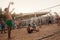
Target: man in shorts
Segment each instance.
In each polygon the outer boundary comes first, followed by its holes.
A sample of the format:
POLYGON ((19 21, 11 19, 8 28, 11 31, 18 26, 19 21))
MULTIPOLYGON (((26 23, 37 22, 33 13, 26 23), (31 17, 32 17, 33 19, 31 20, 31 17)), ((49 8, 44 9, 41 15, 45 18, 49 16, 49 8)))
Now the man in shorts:
POLYGON ((11 33, 12 23, 12 17, 10 11, 9 13, 10 4, 11 6, 12 2, 10 2, 7 8, 4 9, 5 13, 6 21, 6 23, 8 27, 8 39, 12 38, 11 37, 11 33))
POLYGON ((5 28, 5 23, 3 19, 1 19, 1 33, 4 33, 2 32, 6 33, 5 28))

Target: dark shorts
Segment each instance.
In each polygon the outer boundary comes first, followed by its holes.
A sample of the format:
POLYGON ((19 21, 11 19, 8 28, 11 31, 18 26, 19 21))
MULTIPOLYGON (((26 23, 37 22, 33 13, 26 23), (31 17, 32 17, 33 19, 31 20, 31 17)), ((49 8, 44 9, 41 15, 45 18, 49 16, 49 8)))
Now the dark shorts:
POLYGON ((0 28, 3 29, 5 28, 5 25, 1 24, 0 23, 0 28))
POLYGON ((1 29, 5 28, 5 25, 1 25, 1 29))
POLYGON ((29 32, 27 33, 33 33, 33 29, 31 29, 27 31, 29 32))
POLYGON ((7 26, 11 26, 12 28, 12 20, 6 20, 6 22, 7 26))
POLYGON ((49 20, 50 25, 51 23, 51 21, 49 20))

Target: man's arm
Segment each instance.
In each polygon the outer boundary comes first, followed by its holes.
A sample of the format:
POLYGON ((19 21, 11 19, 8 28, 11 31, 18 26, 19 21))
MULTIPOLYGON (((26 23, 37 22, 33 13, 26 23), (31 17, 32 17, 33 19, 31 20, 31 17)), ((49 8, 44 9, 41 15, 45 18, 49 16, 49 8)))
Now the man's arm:
POLYGON ((8 8, 8 12, 10 7, 10 2, 7 8, 8 8))
POLYGON ((14 3, 13 2, 9 2, 9 4, 7 8, 9 9, 7 10, 9 10, 11 3, 13 6, 14 3))

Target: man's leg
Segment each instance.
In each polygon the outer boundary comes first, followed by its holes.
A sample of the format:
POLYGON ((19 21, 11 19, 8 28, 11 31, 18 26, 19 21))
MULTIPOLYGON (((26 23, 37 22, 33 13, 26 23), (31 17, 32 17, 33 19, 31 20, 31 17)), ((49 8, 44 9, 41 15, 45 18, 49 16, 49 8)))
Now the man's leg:
POLYGON ((39 25, 39 28, 41 28, 41 22, 39 25))
POLYGON ((3 32, 3 26, 1 26, 1 35, 3 32))
POLYGON ((8 39, 12 38, 11 37, 11 27, 8 27, 8 39))
POLYGON ((3 29, 1 27, 1 35, 3 33, 3 29))
POLYGON ((10 39, 11 38, 11 34, 12 22, 11 20, 7 20, 6 23, 8 27, 8 39, 10 39))
POLYGON ((4 29, 4 33, 6 33, 5 25, 3 31, 4 29))

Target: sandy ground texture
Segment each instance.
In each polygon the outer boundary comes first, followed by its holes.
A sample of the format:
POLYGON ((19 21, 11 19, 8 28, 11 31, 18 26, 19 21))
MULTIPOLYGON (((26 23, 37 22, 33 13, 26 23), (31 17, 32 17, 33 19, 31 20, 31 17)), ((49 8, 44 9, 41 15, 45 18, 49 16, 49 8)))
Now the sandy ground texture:
MULTIPOLYGON (((18 29, 12 30, 11 36, 11 40, 60 40, 60 26, 58 26, 55 24, 52 24, 48 25, 43 25, 41 26, 43 27, 39 28, 39 32, 35 32, 30 34, 28 34, 26 28, 18 29), (52 37, 51 35, 52 33, 52 37), (59 32, 58 33, 58 31, 59 31, 59 32), (56 34, 56 32, 57 32, 57 33, 56 34), (49 35, 50 35, 50 36, 49 37, 49 35)), ((6 34, 0 34, 0 40, 8 40, 7 36, 7 32, 6 34)))

